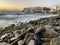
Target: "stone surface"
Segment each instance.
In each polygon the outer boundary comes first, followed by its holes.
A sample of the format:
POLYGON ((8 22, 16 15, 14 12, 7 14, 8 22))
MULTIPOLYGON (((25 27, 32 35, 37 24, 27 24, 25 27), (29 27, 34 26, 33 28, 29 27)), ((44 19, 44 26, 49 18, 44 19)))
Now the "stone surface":
POLYGON ((60 38, 54 38, 50 41, 50 45, 60 45, 60 38))
POLYGON ((53 29, 48 30, 50 29, 46 30, 46 31, 44 35, 45 38, 55 38, 60 34, 53 29))
POLYGON ((45 30, 51 30, 53 27, 54 26, 48 25, 43 26, 45 27, 45 30))
POLYGON ((31 41, 27 44, 30 45, 35 45, 35 40, 29 40, 31 41))
POLYGON ((2 40, 8 36, 10 34, 6 33, 0 37, 1 39, 2 40))
POLYGON ((56 32, 60 33, 60 26, 55 26, 54 28, 56 32))
POLYGON ((10 45, 10 44, 3 42, 1 42, 0 45, 10 45))
POLYGON ((43 27, 38 27, 36 31, 35 30, 35 34, 45 31, 45 28, 43 27))
POLYGON ((52 39, 50 38, 41 38, 41 41, 48 42, 52 39))
POLYGON ((60 34, 54 30, 53 26, 50 26, 46 25, 45 28, 46 32, 45 30, 44 37, 47 38, 54 38, 58 36, 60 34))
POLYGON ((24 41, 23 40, 19 40, 21 41, 18 41, 18 45, 24 45, 24 41))
POLYGON ((15 37, 18 37, 20 34, 21 33, 20 30, 17 30, 12 33, 15 34, 15 37))
POLYGON ((50 45, 49 42, 43 42, 42 45, 50 45))
POLYGON ((17 39, 17 37, 12 37, 14 38, 9 39, 9 41, 13 41, 17 39))

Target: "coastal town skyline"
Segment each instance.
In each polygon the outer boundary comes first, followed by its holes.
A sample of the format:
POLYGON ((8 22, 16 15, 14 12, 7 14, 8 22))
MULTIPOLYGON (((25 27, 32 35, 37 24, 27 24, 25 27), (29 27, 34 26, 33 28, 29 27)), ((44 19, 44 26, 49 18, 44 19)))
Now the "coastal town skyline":
POLYGON ((12 9, 16 9, 21 10, 26 7, 34 7, 39 6, 46 7, 50 7, 55 8, 56 5, 60 5, 59 4, 60 1, 58 0, 0 0, 0 9, 10 9, 8 10, 12 9))

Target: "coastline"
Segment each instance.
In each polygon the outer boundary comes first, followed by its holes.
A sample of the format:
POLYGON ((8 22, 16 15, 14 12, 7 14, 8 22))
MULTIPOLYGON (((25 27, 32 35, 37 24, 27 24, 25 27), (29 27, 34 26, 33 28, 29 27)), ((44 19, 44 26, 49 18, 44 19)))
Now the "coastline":
POLYGON ((16 24, 20 22, 27 23, 32 20, 32 21, 37 20, 43 18, 54 17, 58 15, 59 14, 48 14, 44 15, 39 13, 40 14, 33 14, 21 15, 8 15, 0 16, 0 27, 6 27, 12 24, 16 24))
MULTIPOLYGON (((26 44, 31 44, 25 41, 28 41, 28 38, 30 40, 32 39, 33 41, 37 41, 36 44, 41 44, 41 45, 45 43, 45 44, 49 44, 52 45, 52 44, 50 44, 52 42, 51 40, 52 40, 53 38, 58 38, 60 36, 60 21, 59 21, 60 20, 60 17, 59 16, 56 16, 56 17, 42 18, 38 20, 35 20, 35 21, 31 21, 27 23, 19 23, 18 25, 12 24, 10 26, 4 28, 4 29, 0 29, 0 37, 2 42, 5 42, 11 44, 11 45, 16 45, 17 43, 18 42, 21 41, 22 42, 23 41, 24 42, 24 45, 26 43, 26 44), (34 35, 36 39, 30 38, 30 36, 34 35), (40 43, 38 43, 39 41, 40 43), (29 35, 31 35, 29 36, 29 35), (8 37, 6 38, 6 37, 8 37), (18 33, 17 32, 18 32, 18 33), (9 36, 8 36, 9 35, 9 36), (27 35, 27 36, 26 36, 27 35), (30 39, 29 38, 30 38, 30 39), (22 40, 22 41, 21 41, 22 40)), ((18 43, 19 45, 20 43, 18 43)))

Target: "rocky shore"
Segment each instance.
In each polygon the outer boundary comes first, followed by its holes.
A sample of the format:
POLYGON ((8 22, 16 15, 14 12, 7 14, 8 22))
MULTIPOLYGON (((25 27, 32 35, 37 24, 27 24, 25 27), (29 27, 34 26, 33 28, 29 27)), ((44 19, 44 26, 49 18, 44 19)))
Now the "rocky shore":
POLYGON ((57 17, 53 17, 40 19, 35 21, 31 21, 28 23, 20 23, 16 25, 14 24, 9 25, 11 26, 5 27, 3 30, 1 27, 0 32, 0 44, 3 45, 60 45, 60 18, 58 15, 57 17))

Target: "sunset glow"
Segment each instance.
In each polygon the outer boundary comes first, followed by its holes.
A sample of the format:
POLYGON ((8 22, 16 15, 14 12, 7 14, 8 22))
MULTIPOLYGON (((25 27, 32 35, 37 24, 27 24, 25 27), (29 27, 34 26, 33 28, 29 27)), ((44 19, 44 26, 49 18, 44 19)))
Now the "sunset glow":
POLYGON ((57 4, 58 4, 58 0, 0 0, 0 9, 16 9, 21 10, 25 7, 29 7, 40 6, 47 6, 52 7, 57 4))

